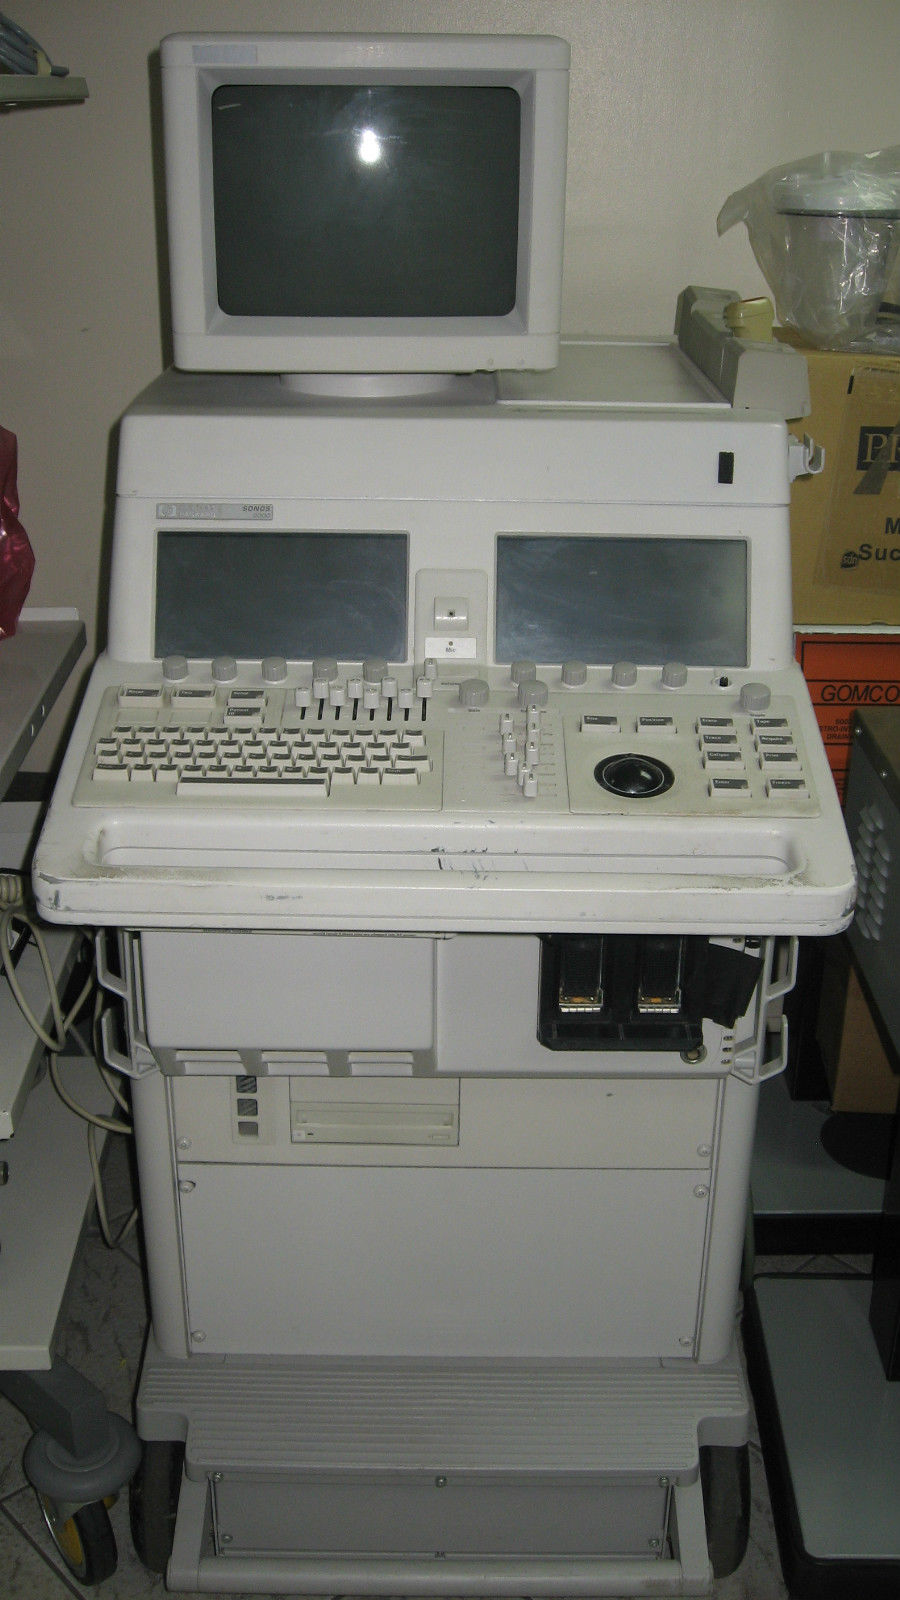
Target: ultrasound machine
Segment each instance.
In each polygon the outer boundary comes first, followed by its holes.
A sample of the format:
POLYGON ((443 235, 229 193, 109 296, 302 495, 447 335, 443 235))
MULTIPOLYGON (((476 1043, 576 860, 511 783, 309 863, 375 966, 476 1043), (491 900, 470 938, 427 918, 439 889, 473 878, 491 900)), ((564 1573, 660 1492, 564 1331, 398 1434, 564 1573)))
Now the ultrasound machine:
POLYGON ((108 640, 90 680, 34 861, 34 892, 46 919, 96 928, 106 1058, 130 1079, 153 1320, 136 1403, 144 1454, 133 1520, 139 1551, 179 1591, 399 1595, 701 1594, 741 1560, 746 1539, 748 1398, 735 1341, 758 1085, 782 1069, 798 937, 843 929, 854 905, 853 862, 809 698, 792 650, 788 508, 791 478, 817 466, 815 449, 785 428, 808 408, 805 362, 796 349, 750 344, 726 330, 727 291, 685 290, 675 339, 559 342, 568 47, 545 37, 181 35, 162 43, 175 366, 140 395, 121 422, 108 640))

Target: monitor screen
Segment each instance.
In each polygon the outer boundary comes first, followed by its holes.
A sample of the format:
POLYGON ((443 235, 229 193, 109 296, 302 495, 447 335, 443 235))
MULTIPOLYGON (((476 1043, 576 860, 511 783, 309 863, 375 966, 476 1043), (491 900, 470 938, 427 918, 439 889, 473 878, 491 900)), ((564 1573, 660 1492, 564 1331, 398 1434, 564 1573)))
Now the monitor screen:
POLYGON ((176 365, 190 369, 301 373, 448 373, 551 367, 557 360, 560 315, 568 96, 568 46, 545 35, 171 35, 161 46, 173 345, 176 365))
POLYGON ((408 536, 404 533, 289 531, 165 530, 157 532, 155 655, 182 654, 198 660, 225 654, 252 660, 274 654, 302 662, 324 654, 350 660, 379 655, 392 662, 406 661, 407 649, 408 536))
POLYGON ((220 309, 231 316, 395 317, 505 316, 515 309, 519 215, 520 100, 511 87, 430 85, 354 86, 326 84, 240 84, 219 86, 211 100, 217 298, 220 309))
POLYGON ((740 539, 501 535, 497 542, 496 660, 503 663, 522 658, 550 664, 578 658, 592 664, 626 660, 647 664, 678 660, 686 665, 746 666, 748 658, 748 583, 746 542, 740 539))

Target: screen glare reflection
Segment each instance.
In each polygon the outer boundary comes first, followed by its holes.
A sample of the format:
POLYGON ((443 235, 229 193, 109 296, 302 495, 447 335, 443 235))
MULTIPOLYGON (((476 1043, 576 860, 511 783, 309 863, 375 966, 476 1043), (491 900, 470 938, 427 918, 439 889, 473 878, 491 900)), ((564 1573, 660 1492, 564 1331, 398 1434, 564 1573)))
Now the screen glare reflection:
POLYGON ((383 149, 381 141, 375 130, 371 128, 363 128, 359 135, 357 147, 357 154, 360 161, 367 165, 374 165, 382 159, 383 149))

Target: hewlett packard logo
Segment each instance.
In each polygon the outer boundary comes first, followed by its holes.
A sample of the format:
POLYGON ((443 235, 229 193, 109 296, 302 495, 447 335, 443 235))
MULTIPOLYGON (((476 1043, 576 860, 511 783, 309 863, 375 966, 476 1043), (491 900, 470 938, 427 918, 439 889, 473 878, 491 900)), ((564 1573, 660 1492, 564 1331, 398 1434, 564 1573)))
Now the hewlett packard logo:
POLYGON ((156 512, 158 520, 199 521, 215 521, 272 522, 274 517, 274 507, 271 502, 157 502, 156 512))

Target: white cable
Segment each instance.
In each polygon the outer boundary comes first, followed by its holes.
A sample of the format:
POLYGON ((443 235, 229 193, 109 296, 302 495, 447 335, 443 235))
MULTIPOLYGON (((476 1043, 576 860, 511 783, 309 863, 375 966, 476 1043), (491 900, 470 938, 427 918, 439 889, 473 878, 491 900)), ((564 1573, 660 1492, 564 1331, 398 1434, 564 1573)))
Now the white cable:
POLYGON ((25 881, 21 874, 0 871, 0 958, 12 994, 22 1014, 39 1040, 46 1046, 50 1082, 66 1107, 87 1123, 87 1140, 98 1221, 103 1240, 110 1249, 117 1248, 138 1222, 139 1208, 135 1207, 117 1233, 113 1233, 107 1207, 97 1147, 97 1130, 128 1135, 134 1132, 130 1123, 90 1111, 73 1098, 62 1082, 58 1057, 71 1036, 75 1038, 86 1058, 93 1058, 105 1086, 119 1108, 128 1116, 130 1109, 128 1100, 103 1062, 99 1041, 99 1025, 104 999, 97 983, 93 958, 87 978, 73 1005, 65 1015, 47 947, 41 929, 25 908, 25 881), (16 925, 21 926, 35 945, 44 975, 51 1013, 53 1032, 49 1031, 35 1014, 24 995, 13 960, 12 933, 16 925), (91 1026, 93 1048, 89 1048, 75 1021, 93 990, 95 995, 91 1026))
POLYGON ((51 1052, 48 1057, 48 1068, 54 1088, 67 1107, 90 1125, 114 1133, 131 1134, 132 1130, 131 1126, 116 1119, 92 1112, 80 1104, 71 1096, 62 1083, 57 1056, 51 1052))
POLYGON ((108 1248, 114 1249, 119 1247, 126 1236, 135 1226, 139 1217, 139 1208, 135 1207, 130 1213, 117 1234, 113 1234, 106 1203, 99 1158, 96 1146, 96 1127, 92 1124, 87 1128, 88 1151, 93 1177, 97 1214, 101 1234, 108 1248))
MULTIPOLYGON (((91 1112, 73 1099, 62 1083, 55 1057, 66 1047, 73 1024, 94 988, 96 982, 93 967, 68 1014, 64 1014, 47 947, 40 928, 27 913, 20 899, 17 904, 8 904, 0 917, 0 957, 13 996, 27 1022, 49 1053, 49 1069, 54 1088, 69 1109, 86 1121, 107 1131, 127 1134, 132 1131, 129 1124, 91 1112), (34 941, 46 981, 54 1031, 50 1032, 32 1010, 23 992, 10 952, 10 932, 15 922, 25 927, 34 941)), ((117 1091, 114 1096, 122 1109, 127 1109, 117 1091)))

